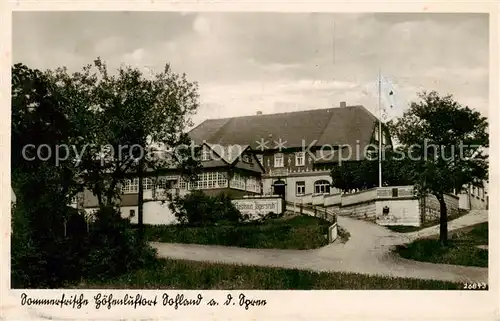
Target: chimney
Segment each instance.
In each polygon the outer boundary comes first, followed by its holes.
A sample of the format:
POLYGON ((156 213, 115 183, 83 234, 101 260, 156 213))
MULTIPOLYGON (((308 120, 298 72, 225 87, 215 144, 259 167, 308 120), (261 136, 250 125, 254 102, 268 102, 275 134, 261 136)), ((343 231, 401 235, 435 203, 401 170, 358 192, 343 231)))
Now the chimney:
POLYGON ((341 100, 340 105, 341 108, 346 107, 346 102, 344 101, 342 101, 341 100))
POLYGON ((262 111, 257 111, 256 115, 257 114, 258 115, 262 115, 262 111))

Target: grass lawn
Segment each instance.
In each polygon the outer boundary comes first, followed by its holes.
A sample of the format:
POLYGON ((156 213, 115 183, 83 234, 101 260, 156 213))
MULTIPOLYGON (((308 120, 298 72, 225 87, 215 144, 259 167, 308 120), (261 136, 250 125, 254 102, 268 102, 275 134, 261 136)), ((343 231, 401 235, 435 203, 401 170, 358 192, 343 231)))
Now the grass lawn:
POLYGON ((320 247, 328 244, 328 240, 326 237, 330 223, 323 219, 305 215, 290 217, 292 218, 285 217, 267 220, 263 222, 252 222, 236 224, 228 224, 212 226, 150 226, 146 227, 147 240, 152 241, 174 243, 192 243, 210 245, 236 246, 250 248, 300 249, 311 249, 320 247))
POLYGON ((450 232, 449 237, 449 245, 446 247, 442 247, 439 242, 438 236, 432 238, 428 238, 417 240, 407 245, 397 247, 396 251, 404 258, 427 262, 449 264, 471 266, 488 267, 488 250, 477 248, 478 245, 488 245, 488 223, 486 222, 450 232))
POLYGON ((69 288, 102 289, 208 289, 216 290, 249 289, 271 290, 288 289, 306 290, 319 289, 423 289, 431 290, 461 289, 461 284, 450 282, 402 278, 370 276, 360 274, 335 272, 329 273, 325 272, 321 273, 290 269, 233 265, 178 260, 160 259, 157 264, 146 269, 138 270, 115 279, 97 282, 84 281, 75 286, 69 286, 69 288))
MULTIPOLYGON (((439 224, 439 219, 435 219, 437 220, 433 220, 425 221, 420 227, 412 226, 395 225, 391 226, 384 226, 391 230, 400 233, 408 233, 418 231, 428 227, 434 226, 439 224)), ((450 221, 460 217, 468 213, 469 211, 461 209, 459 209, 459 210, 456 214, 448 216, 448 221, 450 221)))

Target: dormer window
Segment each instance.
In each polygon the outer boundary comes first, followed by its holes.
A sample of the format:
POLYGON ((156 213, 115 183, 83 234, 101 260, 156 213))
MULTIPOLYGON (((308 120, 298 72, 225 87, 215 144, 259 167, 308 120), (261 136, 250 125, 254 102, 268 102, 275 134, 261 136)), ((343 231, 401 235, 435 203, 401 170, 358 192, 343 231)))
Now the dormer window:
POLYGON ((284 155, 282 153, 278 153, 274 155, 274 167, 278 168, 280 167, 284 167, 284 155))
POLYGON ((295 155, 295 165, 298 166, 304 166, 305 164, 305 153, 303 152, 297 152, 295 155))
POLYGON ((204 146, 203 145, 201 159, 203 161, 209 161, 211 158, 211 151, 208 147, 204 146))
POLYGON ((251 161, 251 159, 249 155, 247 154, 243 154, 242 157, 243 162, 248 163, 252 162, 251 161))

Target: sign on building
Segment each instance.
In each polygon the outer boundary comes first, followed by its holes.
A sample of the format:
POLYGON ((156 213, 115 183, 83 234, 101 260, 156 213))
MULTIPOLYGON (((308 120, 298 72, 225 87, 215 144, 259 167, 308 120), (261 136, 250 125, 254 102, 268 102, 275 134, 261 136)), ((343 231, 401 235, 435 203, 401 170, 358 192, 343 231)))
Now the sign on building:
POLYGON ((243 214, 247 214, 253 217, 269 214, 271 212, 277 214, 281 214, 283 210, 282 205, 282 198, 256 198, 254 199, 250 198, 245 199, 236 199, 232 201, 236 208, 243 214))

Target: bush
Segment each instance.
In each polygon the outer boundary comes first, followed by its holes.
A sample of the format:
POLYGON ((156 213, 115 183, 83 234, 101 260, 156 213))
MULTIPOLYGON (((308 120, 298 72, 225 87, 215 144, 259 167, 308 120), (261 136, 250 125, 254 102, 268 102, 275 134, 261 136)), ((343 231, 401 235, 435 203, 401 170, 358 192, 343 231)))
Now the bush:
POLYGON ((83 271, 86 278, 97 279, 104 279, 122 274, 137 268, 140 268, 154 263, 156 259, 156 254, 154 249, 150 247, 147 243, 139 239, 137 231, 132 229, 129 221, 120 217, 120 212, 113 208, 102 208, 97 214, 97 220, 91 225, 89 234, 86 240, 85 247, 88 249, 86 259, 83 263, 83 271))
POLYGON ((169 207, 175 215, 181 224, 198 225, 213 225, 219 223, 238 222, 243 221, 244 217, 234 205, 229 197, 223 194, 216 196, 208 196, 200 191, 194 191, 183 197, 178 196, 170 199, 169 207))
POLYGON ((188 243, 212 245, 234 246, 250 248, 300 249, 308 249, 317 248, 328 244, 328 240, 324 237, 328 232, 329 222, 322 219, 304 215, 295 217, 290 219, 270 219, 263 221, 256 221, 216 226, 148 226, 146 232, 149 240, 159 242, 188 243))
POLYGON ((28 211, 22 206, 16 206, 13 212, 13 222, 11 266, 12 288, 56 288, 85 279, 100 280, 130 272, 134 269, 146 267, 156 262, 156 254, 153 248, 137 238, 137 232, 131 228, 129 221, 120 217, 119 211, 113 208, 103 208, 96 213, 96 221, 87 225, 82 213, 68 207, 64 208, 67 213, 66 233, 64 233, 64 223, 60 221, 61 228, 53 226, 53 231, 61 230, 61 232, 47 233, 43 234, 30 224, 30 216, 37 213, 28 211))

